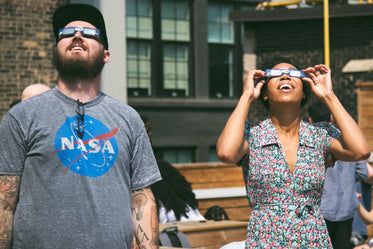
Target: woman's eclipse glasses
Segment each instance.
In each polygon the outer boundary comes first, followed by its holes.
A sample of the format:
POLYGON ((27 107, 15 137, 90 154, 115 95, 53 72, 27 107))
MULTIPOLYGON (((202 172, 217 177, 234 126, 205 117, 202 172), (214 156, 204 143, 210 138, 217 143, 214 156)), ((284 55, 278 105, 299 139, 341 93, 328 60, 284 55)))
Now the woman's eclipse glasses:
POLYGON ((285 74, 291 77, 301 78, 305 78, 306 76, 304 72, 300 70, 290 69, 266 69, 265 72, 265 76, 266 78, 279 77, 285 74))

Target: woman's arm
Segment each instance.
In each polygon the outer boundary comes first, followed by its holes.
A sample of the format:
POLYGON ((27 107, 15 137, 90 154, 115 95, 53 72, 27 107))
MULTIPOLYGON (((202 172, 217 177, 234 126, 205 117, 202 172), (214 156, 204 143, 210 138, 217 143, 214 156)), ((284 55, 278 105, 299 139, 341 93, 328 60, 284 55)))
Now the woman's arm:
POLYGON ((245 124, 251 103, 257 99, 260 94, 260 90, 264 83, 264 81, 260 81, 254 88, 254 79, 264 78, 264 72, 259 70, 251 70, 245 79, 244 83, 243 92, 235 109, 229 118, 222 132, 219 137, 216 150, 218 158, 225 163, 236 163, 247 153, 248 149, 248 145, 244 138, 244 132, 245 124))
POLYGON ((316 65, 316 66, 308 68, 304 71, 309 78, 303 78, 310 84, 312 92, 328 107, 333 116, 342 135, 339 139, 333 141, 330 146, 330 149, 334 157, 339 160, 346 161, 359 161, 367 159, 370 154, 370 148, 366 139, 357 124, 345 109, 333 91, 331 79, 331 69, 324 65, 316 65))

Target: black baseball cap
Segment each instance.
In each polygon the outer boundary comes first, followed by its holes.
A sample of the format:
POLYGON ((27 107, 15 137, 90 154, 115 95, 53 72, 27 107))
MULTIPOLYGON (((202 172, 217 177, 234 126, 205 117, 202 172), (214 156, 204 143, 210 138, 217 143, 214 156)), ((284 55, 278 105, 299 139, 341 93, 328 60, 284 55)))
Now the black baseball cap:
POLYGON ((56 11, 53 16, 53 29, 56 40, 58 43, 58 35, 59 29, 63 28, 69 23, 73 21, 83 21, 87 22, 91 24, 100 30, 100 39, 105 49, 108 50, 108 43, 104 19, 100 11, 96 8, 90 5, 84 4, 70 4, 59 7, 56 11))

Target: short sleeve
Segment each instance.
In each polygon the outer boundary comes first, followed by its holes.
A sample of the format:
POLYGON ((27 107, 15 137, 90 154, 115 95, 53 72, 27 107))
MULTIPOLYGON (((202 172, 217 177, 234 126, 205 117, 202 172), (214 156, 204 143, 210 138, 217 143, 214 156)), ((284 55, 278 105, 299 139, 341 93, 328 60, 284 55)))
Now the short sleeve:
POLYGON ((131 162, 131 173, 132 189, 137 190, 148 186, 162 179, 154 155, 148 136, 144 128, 140 133, 135 141, 131 162))
POLYGON ((23 134, 16 119, 8 112, 4 117, 0 125, 0 174, 5 175, 21 175, 23 171, 24 164, 27 152, 23 134))
POLYGON ((356 166, 355 181, 363 181, 369 178, 369 174, 367 166, 366 161, 358 161, 357 163, 356 161, 356 166))

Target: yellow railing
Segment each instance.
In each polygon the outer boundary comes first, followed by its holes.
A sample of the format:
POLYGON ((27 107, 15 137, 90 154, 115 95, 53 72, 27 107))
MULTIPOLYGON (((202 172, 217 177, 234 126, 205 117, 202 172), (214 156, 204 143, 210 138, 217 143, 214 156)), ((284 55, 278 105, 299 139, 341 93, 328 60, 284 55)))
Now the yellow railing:
MULTIPOLYGON (((308 4, 308 3, 317 2, 323 2, 323 0, 287 0, 285 1, 280 1, 276 2, 268 1, 260 3, 257 5, 256 10, 258 10, 261 8, 267 8, 279 6, 284 6, 289 5, 300 4, 304 2, 308 4)), ((361 0, 360 0, 358 1, 363 1, 361 0)), ((370 0, 368 1, 373 1, 371 0, 370 0)))
MULTIPOLYGON (((273 2, 263 2, 257 5, 256 10, 258 10, 262 8, 266 8, 278 6, 283 6, 296 4, 318 2, 323 2, 324 32, 324 64, 328 66, 329 68, 330 64, 330 51, 329 44, 329 1, 327 0, 285 0, 287 1, 273 2)), ((371 0, 366 0, 369 1, 373 1, 371 0)), ((361 1, 363 0, 358 0, 361 1)))
POLYGON ((329 0, 324 0, 323 3, 323 14, 324 32, 324 64, 329 67, 330 67, 330 51, 329 32, 329 0))
MULTIPOLYGON (((270 1, 259 3, 256 8, 256 10, 259 10, 263 8, 267 8, 279 6, 284 6, 289 5, 300 4, 305 3, 306 4, 314 2, 323 2, 323 9, 324 31, 324 64, 328 66, 330 66, 330 57, 329 52, 330 54, 329 41, 329 0, 287 0, 283 1, 274 2, 270 1)), ((373 0, 366 0, 368 4, 372 4, 373 0)), ((358 3, 361 4, 363 3, 363 0, 358 0, 358 3)))
MULTIPOLYGON (((319 2, 323 2, 323 0, 286 0, 284 1, 277 1, 275 2, 271 1, 267 1, 260 3, 256 6, 256 10, 258 10, 262 8, 267 8, 279 6, 284 6, 297 4, 306 3, 306 4, 319 2)), ((365 1, 369 4, 373 4, 373 0, 367 0, 365 1)), ((364 4, 362 3, 366 0, 358 0, 359 5, 360 4, 364 4)))

